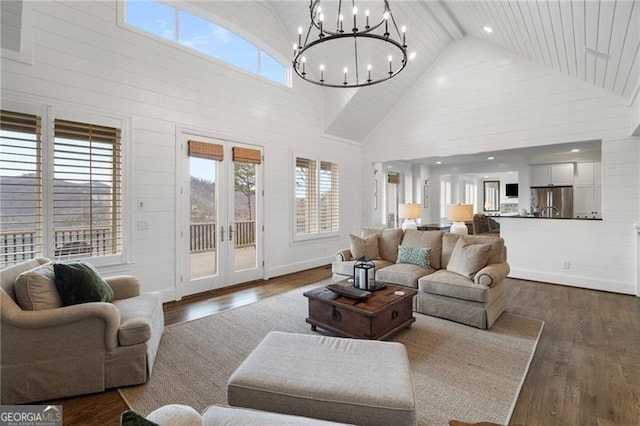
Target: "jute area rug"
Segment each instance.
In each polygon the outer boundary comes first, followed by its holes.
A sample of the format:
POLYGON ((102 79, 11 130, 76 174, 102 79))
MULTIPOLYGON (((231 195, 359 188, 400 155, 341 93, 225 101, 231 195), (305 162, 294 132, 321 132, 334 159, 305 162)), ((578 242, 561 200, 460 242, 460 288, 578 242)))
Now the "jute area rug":
MULTIPOLYGON (((454 419, 470 422, 488 421, 503 424, 508 423, 537 344, 543 325, 542 321, 511 315, 506 313, 487 331, 416 313, 416 321, 411 328, 399 332, 391 340, 403 343, 408 351, 420 425, 446 425, 449 420, 454 419)), ((313 333, 306 321, 308 305, 302 293, 322 283, 318 283, 245 306, 200 319, 167 327, 163 335, 151 378, 147 384, 118 389, 130 408, 144 415, 165 404, 175 403, 191 405, 199 412, 211 404, 226 404, 226 381, 231 374, 269 331, 313 333)), ((372 374, 378 368, 393 368, 393 366, 371 364, 372 374)))

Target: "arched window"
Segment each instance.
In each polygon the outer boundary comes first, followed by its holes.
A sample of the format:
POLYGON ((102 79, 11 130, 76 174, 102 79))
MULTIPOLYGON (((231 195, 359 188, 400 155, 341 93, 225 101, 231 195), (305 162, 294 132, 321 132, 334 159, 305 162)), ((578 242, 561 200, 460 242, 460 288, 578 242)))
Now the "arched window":
POLYGON ((124 20, 125 24, 142 31, 167 40, 185 48, 195 51, 283 85, 289 85, 286 67, 260 48, 239 35, 205 18, 180 9, 174 6, 149 0, 125 0, 124 20))

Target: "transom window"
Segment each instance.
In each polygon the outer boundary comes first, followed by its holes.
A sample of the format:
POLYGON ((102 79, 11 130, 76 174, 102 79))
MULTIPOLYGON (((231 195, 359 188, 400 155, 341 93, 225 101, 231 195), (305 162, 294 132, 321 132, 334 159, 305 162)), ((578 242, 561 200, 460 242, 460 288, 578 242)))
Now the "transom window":
POLYGON ((287 70, 285 66, 258 47, 237 34, 209 20, 180 9, 174 6, 149 0, 125 0, 125 21, 128 25, 196 51, 247 71, 256 74, 283 85, 287 85, 287 70))

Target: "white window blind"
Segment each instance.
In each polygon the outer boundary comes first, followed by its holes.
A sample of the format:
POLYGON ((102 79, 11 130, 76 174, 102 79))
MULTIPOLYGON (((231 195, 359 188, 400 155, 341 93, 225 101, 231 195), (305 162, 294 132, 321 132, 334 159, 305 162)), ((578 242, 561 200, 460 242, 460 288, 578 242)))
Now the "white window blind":
POLYGON ((54 160, 53 209, 54 245, 56 257, 81 257, 120 254, 122 246, 121 227, 121 162, 120 129, 56 119, 54 123, 54 160))
POLYGON ((0 115, 0 220, 1 227, 0 238, 0 268, 25 260, 30 259, 42 253, 43 244, 42 231, 42 157, 41 118, 37 116, 1 110, 0 115))
POLYGON ((295 234, 313 234, 318 232, 317 213, 317 168, 315 160, 303 158, 296 158, 295 175, 295 234))
POLYGON ((330 232, 339 230, 339 213, 338 184, 338 165, 330 162, 320 161, 319 194, 319 206, 320 232, 330 232))

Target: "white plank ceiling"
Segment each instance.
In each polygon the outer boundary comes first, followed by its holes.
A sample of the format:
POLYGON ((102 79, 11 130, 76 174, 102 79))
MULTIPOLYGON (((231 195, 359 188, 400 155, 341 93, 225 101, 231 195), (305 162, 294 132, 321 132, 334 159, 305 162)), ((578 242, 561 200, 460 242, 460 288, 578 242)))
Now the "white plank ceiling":
MULTIPOLYGON (((637 94, 640 84, 640 0, 507 0, 469 1, 391 0, 389 4, 399 25, 406 25, 408 50, 417 52, 417 56, 400 75, 384 83, 347 92, 343 89, 323 88, 324 108, 324 125, 326 133, 361 141, 365 139, 369 131, 402 97, 429 68, 449 43, 466 36, 474 37, 561 73, 617 95, 630 104, 637 94), (490 27, 493 32, 487 33, 483 27, 490 27)), ((290 34, 291 45, 297 41, 297 27, 308 27, 310 3, 306 0, 268 2, 281 22, 285 33, 290 34)), ((294 80, 294 85, 305 83, 294 80)))

